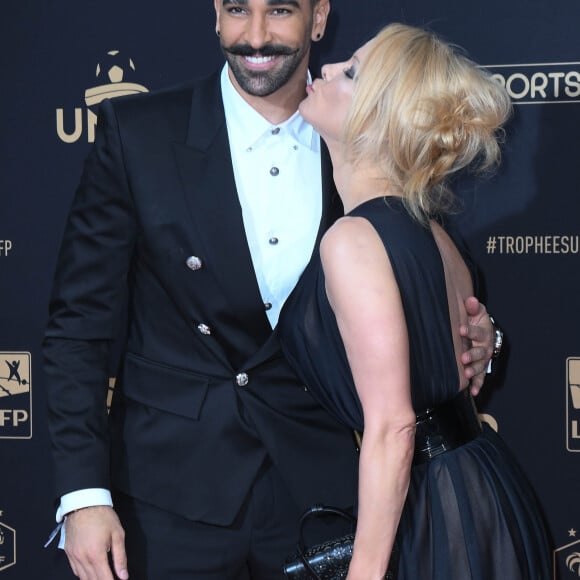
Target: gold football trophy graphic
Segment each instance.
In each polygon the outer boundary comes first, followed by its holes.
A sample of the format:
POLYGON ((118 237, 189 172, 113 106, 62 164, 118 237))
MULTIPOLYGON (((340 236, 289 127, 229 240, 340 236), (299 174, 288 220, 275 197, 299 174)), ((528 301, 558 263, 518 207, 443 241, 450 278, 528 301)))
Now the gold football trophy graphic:
POLYGON ((139 93, 149 92, 146 87, 133 81, 136 68, 132 58, 125 56, 120 50, 109 50, 97 64, 95 74, 98 84, 86 89, 84 94, 86 110, 79 107, 75 108, 72 117, 72 124, 69 118, 65 124, 65 110, 62 106, 56 109, 56 129, 58 137, 65 143, 76 143, 84 133, 89 143, 95 142, 95 128, 97 121, 97 114, 90 107, 97 105, 105 98, 112 98, 139 93))
POLYGON ((116 50, 112 50, 107 52, 104 58, 97 64, 96 73, 97 80, 105 82, 104 83, 93 87, 87 88, 85 92, 85 101, 87 106, 91 106, 99 103, 106 98, 113 98, 121 96, 144 92, 148 92, 148 89, 142 85, 125 80, 130 72, 135 71, 135 66, 133 60, 128 57, 124 57, 120 51, 116 50))

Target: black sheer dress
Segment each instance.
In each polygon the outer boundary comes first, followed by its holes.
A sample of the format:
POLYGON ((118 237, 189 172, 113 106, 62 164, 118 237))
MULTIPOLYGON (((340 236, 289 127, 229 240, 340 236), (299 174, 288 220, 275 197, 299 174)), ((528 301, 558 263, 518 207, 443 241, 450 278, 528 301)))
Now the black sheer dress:
MULTIPOLYGON (((512 454, 494 431, 485 427, 479 436, 458 448, 448 451, 429 461, 413 467, 408 495, 398 531, 399 559, 398 580, 546 580, 550 579, 548 543, 535 496, 512 454)), ((409 334, 412 401, 417 414, 454 397, 459 388, 443 266, 437 245, 430 231, 411 218, 398 198, 373 198, 354 209, 349 215, 364 217, 373 225, 385 245, 400 289, 409 334)), ((334 314, 326 295, 324 277, 319 256, 315 255, 283 309, 278 330, 286 356, 315 398, 342 422, 354 429, 364 430, 362 411, 334 314)))

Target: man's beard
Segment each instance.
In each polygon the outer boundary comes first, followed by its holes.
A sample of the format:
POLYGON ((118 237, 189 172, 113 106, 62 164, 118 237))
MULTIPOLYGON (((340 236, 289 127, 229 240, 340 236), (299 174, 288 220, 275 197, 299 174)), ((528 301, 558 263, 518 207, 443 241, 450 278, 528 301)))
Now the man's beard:
POLYGON ((308 48, 306 44, 296 49, 282 45, 265 45, 257 50, 246 44, 237 44, 229 47, 222 46, 222 50, 236 80, 244 92, 253 96, 264 97, 272 94, 287 84, 306 55, 308 48), (282 60, 275 70, 265 71, 251 71, 241 63, 239 57, 245 56, 255 57, 284 56, 282 60))

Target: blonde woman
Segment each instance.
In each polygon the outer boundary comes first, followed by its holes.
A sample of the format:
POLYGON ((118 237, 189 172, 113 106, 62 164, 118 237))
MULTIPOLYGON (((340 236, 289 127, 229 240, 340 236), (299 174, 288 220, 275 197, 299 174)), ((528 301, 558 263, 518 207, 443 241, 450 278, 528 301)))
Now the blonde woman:
POLYGON ((299 111, 322 135, 332 156, 336 183, 346 214, 323 236, 319 260, 314 259, 285 306, 279 328, 286 354, 315 397, 341 421, 363 433, 359 466, 358 524, 348 580, 378 580, 384 576, 395 540, 399 549, 398 580, 548 580, 548 549, 544 528, 531 490, 509 451, 495 433, 481 426, 460 359, 469 346, 457 330, 466 323, 463 302, 473 291, 471 276, 459 249, 441 224, 453 200, 447 185, 448 176, 471 165, 487 170, 499 161, 498 135, 511 110, 509 98, 499 84, 458 51, 426 31, 394 23, 353 54, 350 61, 324 66, 322 78, 313 83, 299 111))

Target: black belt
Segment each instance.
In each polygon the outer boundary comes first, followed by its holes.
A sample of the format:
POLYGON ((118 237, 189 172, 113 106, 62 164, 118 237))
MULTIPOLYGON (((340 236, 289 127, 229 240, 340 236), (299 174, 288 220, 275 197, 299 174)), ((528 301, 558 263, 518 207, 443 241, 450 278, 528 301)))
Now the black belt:
POLYGON ((463 445, 476 438, 482 431, 481 423, 470 391, 467 387, 452 398, 417 416, 415 439, 415 449, 413 461, 414 465, 423 463, 447 451, 463 445))
MULTIPOLYGON (((470 391, 467 387, 452 398, 416 416, 415 448, 413 460, 413 465, 421 464, 448 451, 463 445, 476 438, 482 431, 481 423, 470 391)), ((362 433, 354 431, 356 442, 359 450, 362 443, 362 433)))

